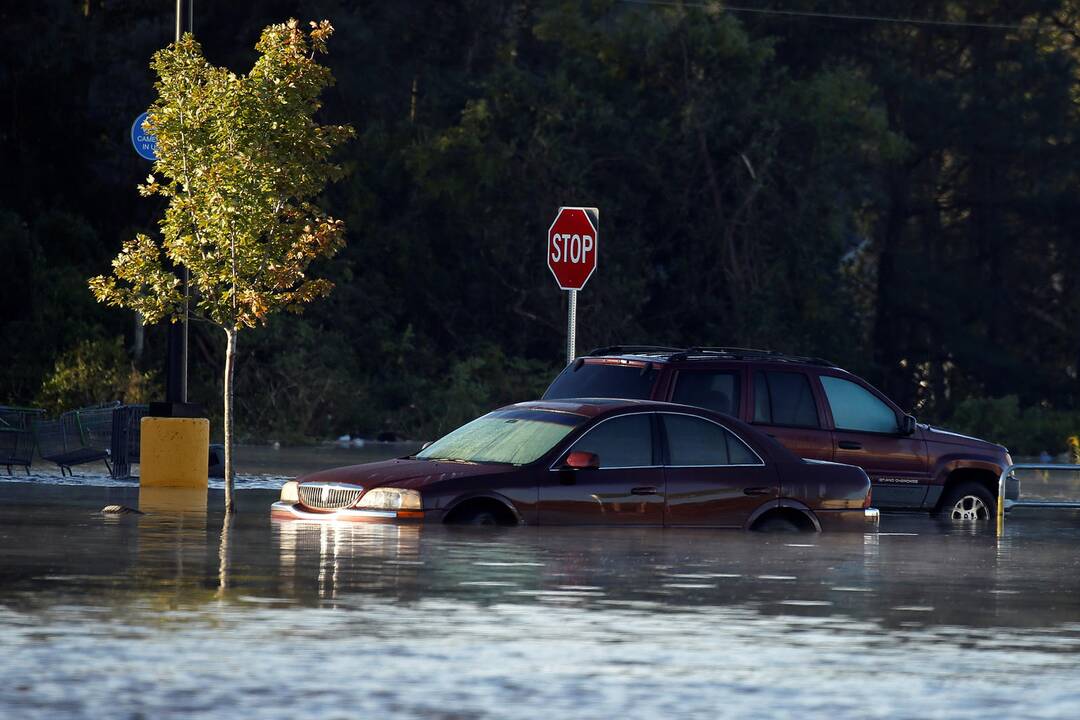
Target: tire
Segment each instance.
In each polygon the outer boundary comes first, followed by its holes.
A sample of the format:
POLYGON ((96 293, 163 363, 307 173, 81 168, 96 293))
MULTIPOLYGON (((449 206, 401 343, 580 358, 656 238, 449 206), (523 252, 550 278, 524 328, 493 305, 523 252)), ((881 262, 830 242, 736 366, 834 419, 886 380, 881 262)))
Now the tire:
POLYGON ((941 502, 938 513, 942 518, 955 522, 976 522, 994 519, 996 515, 996 500, 984 485, 974 482, 965 482, 947 490, 941 502))
POLYGON ((508 512, 500 512, 500 508, 493 507, 489 504, 482 503, 464 507, 453 512, 451 517, 447 520, 447 524, 459 526, 507 526, 516 524, 508 512))
POLYGON ((759 532, 774 533, 798 533, 802 530, 793 522, 786 518, 774 515, 766 518, 755 525, 754 530, 759 532))
POLYGON ((488 511, 481 510, 470 514, 460 520, 457 524, 475 526, 496 526, 501 525, 494 514, 488 511))

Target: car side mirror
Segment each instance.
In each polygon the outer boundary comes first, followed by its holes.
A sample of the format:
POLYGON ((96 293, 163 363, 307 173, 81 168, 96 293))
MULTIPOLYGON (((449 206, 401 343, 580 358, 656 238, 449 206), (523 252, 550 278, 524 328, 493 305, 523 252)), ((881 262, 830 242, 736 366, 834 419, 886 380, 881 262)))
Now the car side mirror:
POLYGON ((901 423, 900 430, 902 435, 908 436, 915 434, 917 422, 915 417, 911 415, 904 415, 901 423))
POLYGON ((583 451, 571 451, 564 459, 563 467, 571 469, 595 469, 599 468, 599 457, 597 454, 583 451))

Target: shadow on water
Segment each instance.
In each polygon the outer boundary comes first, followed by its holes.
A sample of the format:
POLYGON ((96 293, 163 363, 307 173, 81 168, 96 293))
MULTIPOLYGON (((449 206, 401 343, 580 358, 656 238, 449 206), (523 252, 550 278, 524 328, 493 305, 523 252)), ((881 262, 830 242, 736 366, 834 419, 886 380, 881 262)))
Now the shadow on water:
POLYGON ((0 658, 0 716, 18 710, 21 717, 95 716, 108 707, 130 716, 171 711, 190 716, 231 716, 234 711, 285 717, 302 700, 313 716, 373 712, 435 717, 527 716, 539 701, 553 713, 650 717, 662 713, 713 717, 720 702, 729 712, 779 716, 810 711, 857 717, 894 715, 972 717, 1033 702, 1046 715, 1075 716, 1080 707, 1080 575, 1077 571, 1080 518, 1073 513, 1015 518, 1000 539, 983 527, 954 528, 920 516, 886 515, 879 534, 768 535, 692 530, 532 528, 457 528, 272 521, 255 509, 227 521, 218 512, 189 512, 143 497, 144 515, 104 516, 87 508, 25 505, 0 509, 0 641, 15 652, 0 658), (971 705, 949 708, 948 699, 958 686, 976 694, 971 705), (304 668, 314 669, 305 690, 295 681, 304 668))

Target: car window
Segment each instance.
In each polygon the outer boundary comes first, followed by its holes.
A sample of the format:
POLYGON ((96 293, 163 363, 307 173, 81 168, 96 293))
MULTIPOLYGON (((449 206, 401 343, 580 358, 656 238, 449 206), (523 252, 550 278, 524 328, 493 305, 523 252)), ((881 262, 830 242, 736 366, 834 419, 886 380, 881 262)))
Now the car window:
POLYGON ((816 406, 808 377, 801 372, 757 371, 754 376, 754 421, 773 425, 804 427, 820 427, 816 406))
POLYGON ((699 418, 685 415, 669 414, 661 414, 663 421, 668 444, 668 465, 673 466, 708 466, 760 464, 760 460, 742 441, 729 431, 715 423, 699 418))
POLYGON ((573 446, 573 450, 593 453, 599 456, 599 468, 641 467, 653 465, 652 437, 651 422, 648 414, 636 414, 613 418, 602 422, 589 431, 573 446))
POLYGON ((642 366, 628 366, 585 362, 575 370, 573 364, 567 367, 555 380, 544 395, 542 399, 600 398, 649 399, 658 373, 656 367, 642 366))
POLYGON ((761 459, 740 439, 730 432, 726 434, 730 465, 753 465, 762 464, 761 459))
POLYGON ((839 429, 884 433, 898 433, 897 417, 892 409, 872 393, 855 383, 841 378, 822 375, 820 378, 831 409, 835 427, 839 429))
POLYGON ((735 371, 680 371, 677 378, 674 392, 672 398, 673 402, 707 408, 719 412, 735 416, 739 414, 739 374, 735 371))

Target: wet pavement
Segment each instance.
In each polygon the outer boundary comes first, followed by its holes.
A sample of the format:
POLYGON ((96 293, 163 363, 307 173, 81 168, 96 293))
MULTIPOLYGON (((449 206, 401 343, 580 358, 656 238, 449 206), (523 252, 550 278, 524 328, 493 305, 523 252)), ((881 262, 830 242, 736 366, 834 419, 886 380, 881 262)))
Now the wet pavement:
POLYGON ((98 511, 105 501, 139 505, 136 487, 63 487, 11 481, 0 485, 0 683, 0 718, 422 717, 426 718, 887 717, 910 718, 1080 718, 1080 513, 1016 510, 999 538, 986 526, 955 527, 918 515, 884 514, 880 534, 767 535, 707 530, 524 528, 456 528, 271 521, 266 513, 273 490, 243 489, 240 515, 226 523, 213 492, 208 513, 183 512, 162 502, 143 515, 104 516, 98 511))

